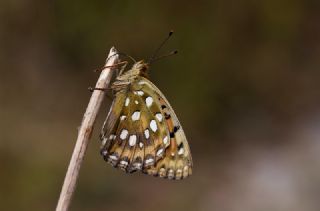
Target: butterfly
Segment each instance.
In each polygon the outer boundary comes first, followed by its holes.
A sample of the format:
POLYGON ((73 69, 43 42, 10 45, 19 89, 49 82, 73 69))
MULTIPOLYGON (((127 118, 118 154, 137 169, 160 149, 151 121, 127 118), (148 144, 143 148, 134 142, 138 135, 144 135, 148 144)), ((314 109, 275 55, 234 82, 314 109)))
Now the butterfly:
POLYGON ((158 177, 177 180, 185 178, 192 174, 192 168, 193 164, 190 149, 185 134, 179 121, 174 111, 168 101, 162 93, 149 79, 148 73, 149 65, 142 60, 133 64, 132 68, 126 71, 120 71, 120 72, 111 86, 114 93, 114 98, 109 112, 101 130, 100 138, 102 142, 101 149, 101 153, 104 159, 114 167, 121 169, 128 173, 139 171, 146 174, 158 177))

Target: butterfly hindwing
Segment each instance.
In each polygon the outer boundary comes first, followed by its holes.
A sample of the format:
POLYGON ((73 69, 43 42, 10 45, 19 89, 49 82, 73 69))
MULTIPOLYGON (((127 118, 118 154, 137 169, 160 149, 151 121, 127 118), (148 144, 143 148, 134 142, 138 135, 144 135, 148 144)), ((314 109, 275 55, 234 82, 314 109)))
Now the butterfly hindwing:
MULTIPOLYGON (((129 172, 145 169, 154 166, 157 160, 161 159, 164 154, 163 136, 167 136, 164 121, 159 121, 156 117, 152 115, 152 112, 148 106, 149 100, 148 96, 144 97, 140 92, 130 90, 125 93, 117 93, 110 112, 107 118, 104 129, 102 132, 102 140, 104 140, 102 148, 102 153, 107 161, 113 165, 129 172), (123 108, 119 111, 116 106, 123 108), (112 128, 109 133, 107 127, 112 128)), ((157 114, 161 112, 156 106, 154 108, 157 114)))
POLYGON ((180 124, 173 110, 168 102, 161 92, 148 80, 143 77, 138 77, 136 81, 129 85, 128 89, 120 92, 117 92, 103 129, 102 134, 103 145, 101 151, 107 161, 115 167, 119 168, 128 172, 141 171, 148 174, 173 179, 180 179, 186 177, 191 174, 192 160, 188 144, 180 124))
POLYGON ((143 90, 152 90, 150 91, 144 91, 148 94, 155 93, 155 105, 159 107, 164 122, 167 135, 168 139, 165 140, 166 149, 165 154, 163 157, 154 167, 147 170, 147 173, 152 174, 156 171, 156 176, 165 177, 171 179, 179 179, 184 178, 191 174, 192 174, 192 160, 190 151, 189 146, 187 141, 183 130, 179 122, 177 117, 168 101, 157 87, 151 82, 145 78, 141 77, 138 83, 144 87, 140 88, 143 90))
POLYGON ((171 106, 165 97, 157 87, 150 81, 146 77, 145 73, 143 72, 146 68, 145 63, 142 61, 134 64, 133 68, 117 77, 111 87, 115 92, 115 97, 101 132, 101 141, 102 139, 101 153, 106 161, 110 163, 115 167, 130 173, 138 171, 151 175, 171 179, 180 179, 185 178, 192 174, 192 161, 190 149, 183 130, 179 121, 171 106))

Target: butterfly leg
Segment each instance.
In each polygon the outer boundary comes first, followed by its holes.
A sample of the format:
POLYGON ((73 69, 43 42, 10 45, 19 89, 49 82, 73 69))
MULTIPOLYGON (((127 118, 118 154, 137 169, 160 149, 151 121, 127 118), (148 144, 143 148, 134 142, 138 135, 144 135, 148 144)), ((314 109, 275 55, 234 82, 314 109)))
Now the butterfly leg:
POLYGON ((127 61, 123 61, 123 66, 122 66, 120 71, 119 71, 117 75, 121 75, 125 69, 128 63, 127 61))
MULTIPOLYGON (((90 92, 94 92, 92 91, 96 90, 105 91, 103 92, 111 90, 111 88, 100 88, 94 87, 96 88, 90 87, 88 87, 88 89, 90 92)), ((110 101, 111 100, 113 99, 112 96, 107 93, 106 92, 106 95, 110 101)))
POLYGON ((93 87, 95 88, 91 87, 88 87, 88 89, 91 93, 92 92, 95 90, 106 91, 111 90, 111 88, 103 88, 93 87))
POLYGON ((112 69, 122 65, 121 71, 122 70, 124 65, 124 69, 128 63, 127 61, 121 61, 123 62, 116 63, 112 65, 106 66, 103 67, 98 69, 94 70, 94 72, 100 72, 106 68, 111 68, 112 69))

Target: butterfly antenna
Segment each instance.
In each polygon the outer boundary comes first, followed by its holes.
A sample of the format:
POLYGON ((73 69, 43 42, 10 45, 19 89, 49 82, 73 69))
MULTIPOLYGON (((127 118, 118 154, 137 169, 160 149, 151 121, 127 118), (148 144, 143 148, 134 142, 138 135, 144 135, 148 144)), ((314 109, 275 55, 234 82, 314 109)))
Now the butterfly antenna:
POLYGON ((169 53, 158 57, 153 59, 150 64, 153 63, 154 63, 154 62, 167 57, 170 56, 177 54, 178 52, 179 51, 175 50, 169 53))
POLYGON ((154 52, 150 58, 148 59, 148 63, 151 63, 154 59, 156 55, 157 55, 160 50, 168 40, 171 36, 173 34, 173 30, 172 29, 169 33, 169 34, 163 41, 159 46, 154 52))

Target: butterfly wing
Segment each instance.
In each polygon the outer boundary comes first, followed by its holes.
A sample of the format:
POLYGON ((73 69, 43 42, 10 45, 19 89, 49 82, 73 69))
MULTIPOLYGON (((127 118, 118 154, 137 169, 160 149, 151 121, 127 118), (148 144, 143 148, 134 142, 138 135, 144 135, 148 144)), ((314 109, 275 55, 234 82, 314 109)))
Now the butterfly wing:
MULTIPOLYGON (((165 155, 162 159, 157 162, 155 166, 146 170, 145 172, 161 177, 172 179, 181 179, 186 177, 192 174, 192 168, 193 164, 190 149, 185 134, 179 121, 174 111, 168 101, 162 93, 152 82, 145 78, 141 77, 139 79, 137 88, 145 91, 147 95, 156 95, 153 98, 155 101, 154 105, 156 106, 155 110, 159 109, 164 120, 167 133, 169 138, 168 147, 166 148, 165 155)), ((154 113, 157 119, 158 113, 154 113)))
POLYGON ((101 152, 105 159, 115 167, 119 168, 128 172, 139 171, 156 176, 172 179, 179 179, 184 178, 191 174, 192 160, 190 150, 185 135, 179 122, 172 108, 164 96, 154 84, 144 77, 137 77, 137 79, 125 88, 117 92, 109 113, 103 127, 101 135, 102 145, 101 152))

